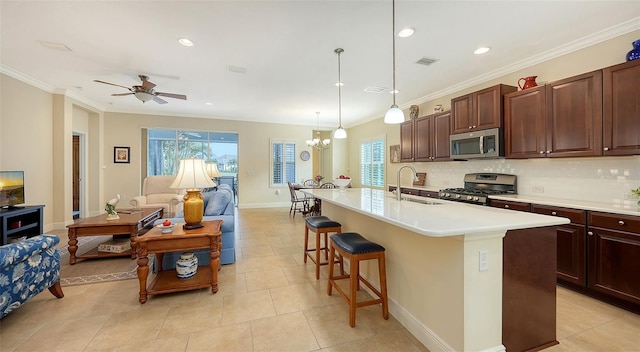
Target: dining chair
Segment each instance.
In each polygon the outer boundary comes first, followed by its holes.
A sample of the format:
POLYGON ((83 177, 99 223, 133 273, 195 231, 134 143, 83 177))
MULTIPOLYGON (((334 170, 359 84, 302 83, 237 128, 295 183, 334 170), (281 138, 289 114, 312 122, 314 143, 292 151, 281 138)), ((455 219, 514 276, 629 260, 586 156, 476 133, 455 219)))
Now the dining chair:
POLYGON ((302 184, 303 187, 311 188, 315 188, 318 187, 318 183, 314 180, 312 179, 308 179, 302 182, 302 184))
POLYGON ((338 187, 333 183, 329 182, 328 182, 322 184, 318 187, 321 189, 334 189, 338 187))
POLYGON ((291 215, 293 211, 293 215, 295 218, 296 211, 300 212, 303 214, 307 214, 309 211, 309 202, 310 198, 305 195, 299 195, 297 191, 295 190, 294 185, 290 182, 288 182, 288 186, 290 191, 291 203, 289 214, 291 215))

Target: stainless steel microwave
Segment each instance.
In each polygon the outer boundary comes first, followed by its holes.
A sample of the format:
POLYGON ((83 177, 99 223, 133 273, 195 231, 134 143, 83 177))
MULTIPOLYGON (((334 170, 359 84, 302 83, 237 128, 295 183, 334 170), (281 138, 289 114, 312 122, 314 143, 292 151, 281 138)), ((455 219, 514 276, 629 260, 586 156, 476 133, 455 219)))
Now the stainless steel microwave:
POLYGON ((484 130, 450 135, 450 154, 452 159, 460 159, 464 160, 469 159, 497 158, 505 155, 502 148, 503 140, 502 130, 498 128, 484 130))

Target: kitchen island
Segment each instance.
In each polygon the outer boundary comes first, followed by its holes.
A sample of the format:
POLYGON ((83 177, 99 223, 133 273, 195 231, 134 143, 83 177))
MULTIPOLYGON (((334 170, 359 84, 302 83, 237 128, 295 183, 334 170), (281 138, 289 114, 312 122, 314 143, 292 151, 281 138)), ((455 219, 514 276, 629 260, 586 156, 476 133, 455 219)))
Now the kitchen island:
MULTIPOLYGON (((322 214, 341 223, 344 232, 357 232, 386 248, 389 303, 391 314, 431 351, 504 351, 502 325, 503 319, 503 239, 508 230, 543 228, 568 223, 567 219, 439 200, 419 202, 405 200, 397 201, 389 192, 365 188, 353 188, 345 190, 329 189, 303 190, 307 193, 323 201, 322 214)), ((555 260, 535 268, 519 264, 522 271, 536 269, 536 276, 550 277, 555 281, 555 260)), ((377 283, 377 267, 362 264, 361 274, 377 283)), ((536 246, 529 250, 532 257, 537 257, 536 246)), ((535 232, 527 233, 527 238, 538 237, 535 232)), ((545 294, 555 299, 555 285, 553 291, 545 294)), ((548 343, 555 343, 555 332, 548 343)), ((555 323, 555 303, 553 304, 553 318, 555 323)), ((528 246, 537 245, 534 240, 528 246)), ((529 300, 534 307, 537 302, 529 300)), ((555 258, 555 251, 549 255, 555 258)))

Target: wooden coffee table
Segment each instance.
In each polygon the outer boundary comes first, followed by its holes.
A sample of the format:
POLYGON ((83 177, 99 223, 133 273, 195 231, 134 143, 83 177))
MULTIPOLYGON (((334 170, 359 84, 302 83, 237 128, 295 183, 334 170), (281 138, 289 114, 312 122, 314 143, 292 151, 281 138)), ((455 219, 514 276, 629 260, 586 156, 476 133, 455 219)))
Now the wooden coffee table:
POLYGON ((68 230, 68 250, 70 254, 69 263, 71 265, 75 264, 77 258, 93 258, 114 257, 131 256, 132 259, 136 258, 135 247, 133 239, 149 230, 155 220, 162 218, 163 214, 163 208, 145 209, 140 213, 126 214, 118 213, 120 219, 114 220, 106 220, 107 213, 98 216, 78 219, 72 224, 67 226, 68 230), (77 247, 77 237, 90 236, 101 236, 104 235, 129 235, 131 241, 132 249, 121 253, 100 252, 95 248, 82 255, 76 255, 77 247))
POLYGON ((222 220, 203 222, 204 227, 192 230, 184 230, 181 223, 175 226, 172 233, 162 234, 160 228, 155 227, 143 236, 132 239, 136 244, 138 263, 137 273, 140 287, 139 303, 144 304, 147 300, 147 296, 151 295, 176 292, 211 287, 212 294, 218 292, 218 272, 220 264, 221 230, 222 220), (195 276, 187 279, 179 279, 175 270, 162 270, 163 253, 172 252, 192 251, 197 249, 210 249, 210 262, 208 266, 204 265, 199 266, 195 276), (147 279, 149 271, 148 262, 148 254, 156 254, 158 272, 152 283, 147 288, 147 279))

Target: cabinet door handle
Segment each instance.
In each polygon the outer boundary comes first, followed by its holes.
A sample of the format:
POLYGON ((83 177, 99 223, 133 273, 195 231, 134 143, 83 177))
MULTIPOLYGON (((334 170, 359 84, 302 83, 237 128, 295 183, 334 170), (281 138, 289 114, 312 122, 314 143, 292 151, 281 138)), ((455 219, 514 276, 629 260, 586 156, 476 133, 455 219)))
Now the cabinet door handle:
POLYGON ((593 236, 594 233, 592 231, 588 231, 587 233, 589 236, 593 236))
POLYGON ((475 128, 478 126, 474 125, 471 127, 475 128))
POLYGON ((604 149, 603 147, 604 151, 608 151, 609 149, 609 147, 604 147, 604 149))
POLYGON ((557 214, 554 210, 553 212, 552 210, 551 215, 556 216, 557 214))
POLYGON ((468 126, 468 129, 472 129, 472 126, 468 126))
POLYGON ((504 205, 504 209, 505 208, 509 209, 511 207, 508 205, 504 205))
POLYGON ((540 151, 539 154, 544 154, 545 152, 544 151, 540 151))
POLYGON ((551 152, 552 151, 548 150, 547 149, 546 154, 550 154, 551 152))
POLYGON ((625 224, 626 223, 622 220, 619 220, 618 223, 619 225, 624 226, 625 224))

